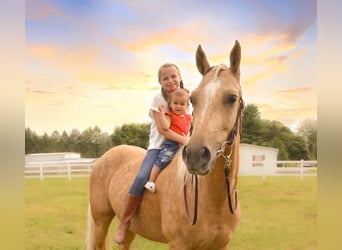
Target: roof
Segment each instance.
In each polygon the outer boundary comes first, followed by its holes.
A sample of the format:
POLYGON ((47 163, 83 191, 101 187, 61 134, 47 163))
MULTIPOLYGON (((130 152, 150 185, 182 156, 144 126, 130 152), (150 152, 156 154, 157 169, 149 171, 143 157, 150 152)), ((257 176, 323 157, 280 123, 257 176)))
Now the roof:
POLYGON ((274 151, 279 152, 279 149, 275 148, 267 147, 258 145, 250 144, 240 143, 240 147, 242 146, 244 147, 253 148, 266 150, 270 150, 274 151))

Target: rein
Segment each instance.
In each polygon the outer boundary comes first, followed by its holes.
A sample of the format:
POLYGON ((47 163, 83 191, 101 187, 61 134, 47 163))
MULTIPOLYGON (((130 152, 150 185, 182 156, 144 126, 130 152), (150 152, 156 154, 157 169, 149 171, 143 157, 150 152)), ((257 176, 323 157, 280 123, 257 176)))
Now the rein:
MULTIPOLYGON (((229 135, 227 140, 222 143, 220 150, 217 151, 217 156, 222 156, 225 161, 224 169, 226 189, 227 193, 228 205, 231 214, 234 214, 236 210, 238 201, 237 192, 238 191, 234 190, 234 197, 235 205, 233 209, 232 200, 230 189, 230 185, 229 174, 231 162, 232 162, 231 157, 233 151, 232 147, 236 136, 238 131, 242 132, 242 111, 244 107, 244 102, 242 98, 240 98, 240 103, 237 115, 236 120, 230 134, 229 135), (226 145, 230 145, 230 151, 228 155, 224 155, 226 145)), ((190 218, 190 216, 187 199, 186 192, 186 183, 184 186, 183 193, 186 213, 189 224, 195 225, 197 221, 198 207, 198 175, 192 175, 195 181, 195 191, 193 219, 190 218)))

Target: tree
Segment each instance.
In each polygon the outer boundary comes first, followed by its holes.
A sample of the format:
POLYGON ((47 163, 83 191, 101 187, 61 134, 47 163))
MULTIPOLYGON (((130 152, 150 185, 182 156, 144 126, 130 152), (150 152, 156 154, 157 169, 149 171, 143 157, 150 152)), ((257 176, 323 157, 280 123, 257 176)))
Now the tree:
POLYGON ((312 160, 316 160, 317 158, 317 121, 312 119, 307 119, 303 121, 302 121, 297 131, 297 135, 303 138, 305 143, 306 148, 309 154, 309 159, 312 160))
POLYGON ((80 138, 80 150, 82 157, 90 157, 94 158, 99 157, 112 146, 110 138, 107 133, 102 133, 99 127, 97 126, 96 126, 93 128, 90 127, 81 133, 80 138))
POLYGON ((259 110, 256 105, 252 104, 247 105, 242 115, 242 131, 241 142, 269 147, 274 147, 279 149, 278 159, 287 160, 287 159, 291 160, 308 159, 308 150, 306 150, 304 142, 302 138, 296 135, 287 127, 278 121, 272 121, 261 119, 259 110))
POLYGON ((75 152, 81 152, 80 146, 81 140, 81 133, 76 129, 72 129, 72 130, 69 136, 69 143, 70 151, 75 152))
POLYGON ((146 123, 144 124, 137 124, 133 123, 131 124, 125 124, 120 127, 116 128, 114 132, 111 136, 113 145, 118 145, 125 144, 138 146, 143 148, 147 148, 150 126, 151 125, 146 123))
POLYGON ((38 137, 38 135, 33 131, 29 128, 26 128, 25 131, 25 154, 35 153, 37 149, 38 137))
POLYGON ((284 143, 280 138, 276 137, 272 139, 269 146, 275 148, 276 148, 280 151, 278 151, 277 160, 288 160, 288 153, 286 149, 286 147, 284 143))
POLYGON ((262 145, 262 137, 261 139, 262 132, 261 134, 262 121, 260 115, 260 113, 256 105, 252 104, 248 104, 245 108, 242 113, 242 129, 241 142, 244 143, 255 144, 262 145))

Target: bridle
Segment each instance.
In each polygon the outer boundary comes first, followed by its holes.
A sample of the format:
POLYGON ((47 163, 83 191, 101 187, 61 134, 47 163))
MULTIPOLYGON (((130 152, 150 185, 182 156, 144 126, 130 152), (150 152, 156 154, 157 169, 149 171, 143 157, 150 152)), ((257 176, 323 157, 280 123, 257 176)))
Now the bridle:
MULTIPOLYGON (((235 205, 233 209, 232 200, 230 189, 230 182, 229 178, 230 170, 230 166, 232 161, 231 156, 233 152, 233 145, 237 134, 242 132, 242 111, 244 107, 244 102, 241 96, 239 102, 239 106, 235 122, 233 128, 228 136, 227 140, 222 143, 220 148, 217 152, 217 157, 221 157, 225 160, 224 168, 225 180, 229 210, 230 210, 231 214, 234 214, 236 210, 238 202, 237 192, 238 191, 234 190, 234 199, 235 205), (228 154, 225 154, 225 150, 227 145, 231 146, 228 154)), ((186 183, 183 189, 185 208, 187 217, 189 224, 193 225, 196 224, 197 219, 198 207, 198 175, 192 175, 192 181, 194 181, 195 188, 194 201, 194 206, 193 219, 190 218, 189 210, 188 205, 186 193, 186 183)))

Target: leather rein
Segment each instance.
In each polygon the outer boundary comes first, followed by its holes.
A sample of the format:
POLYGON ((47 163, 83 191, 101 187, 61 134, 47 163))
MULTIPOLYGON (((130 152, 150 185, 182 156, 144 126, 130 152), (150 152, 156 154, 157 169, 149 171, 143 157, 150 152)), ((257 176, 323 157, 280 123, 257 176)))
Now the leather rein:
MULTIPOLYGON (((233 144, 236 136, 238 132, 242 130, 242 111, 244 107, 244 102, 242 98, 240 98, 239 102, 239 107, 235 123, 226 141, 221 144, 221 148, 217 152, 217 157, 222 156, 225 161, 224 169, 226 189, 227 193, 228 205, 231 214, 234 214, 236 210, 238 202, 237 192, 238 191, 234 190, 234 198, 235 204, 234 209, 232 203, 232 199, 230 187, 230 182, 229 178, 230 166, 232 161, 231 157, 233 150, 233 144), (225 149, 226 145, 230 145, 230 152, 227 154, 225 154, 225 149)), ((191 220, 190 216, 186 192, 186 183, 183 188, 185 208, 188 221, 190 225, 195 225, 197 221, 198 207, 198 175, 192 175, 192 182, 194 181, 195 188, 194 201, 194 206, 193 217, 191 220)))

